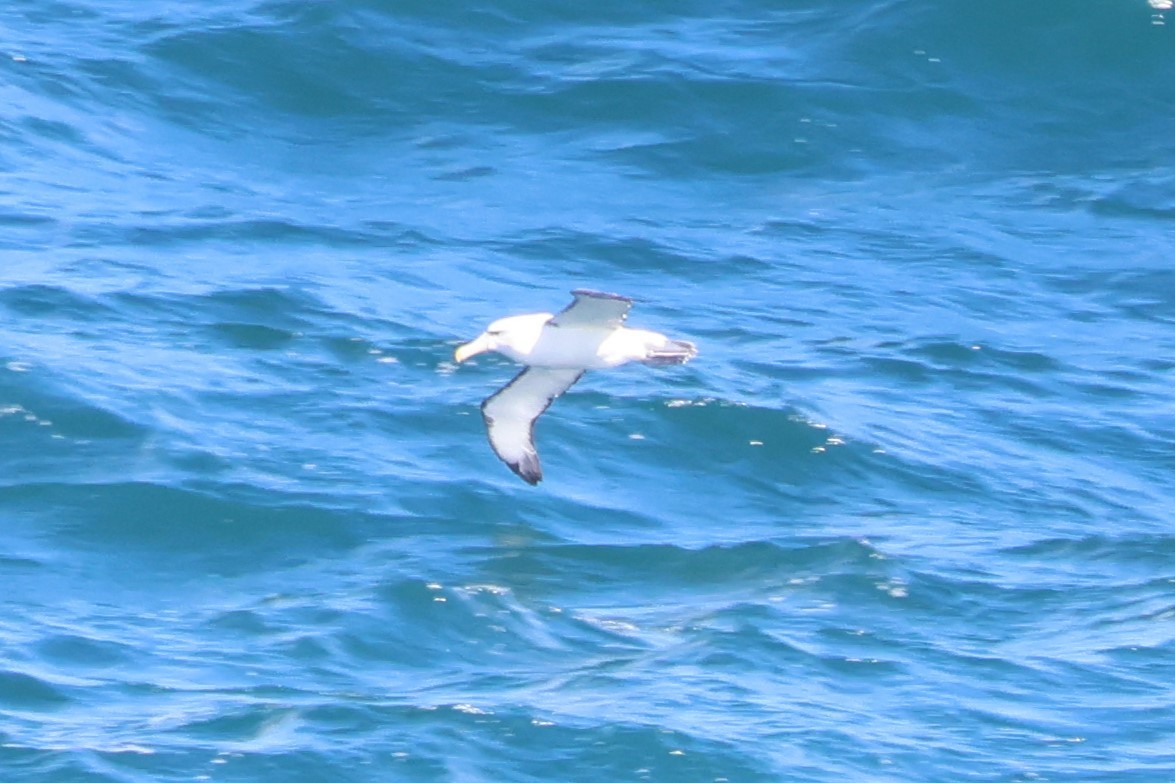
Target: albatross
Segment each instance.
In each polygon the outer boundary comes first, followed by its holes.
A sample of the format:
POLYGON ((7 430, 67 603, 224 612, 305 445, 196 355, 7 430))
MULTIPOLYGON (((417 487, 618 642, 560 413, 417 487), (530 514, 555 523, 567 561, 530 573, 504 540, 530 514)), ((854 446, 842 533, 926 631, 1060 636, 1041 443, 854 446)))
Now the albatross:
POLYGON ((578 381, 587 370, 611 368, 634 361, 650 365, 681 365, 698 354, 694 343, 671 339, 657 332, 628 328, 623 325, 634 300, 620 295, 579 289, 572 291, 575 300, 559 314, 537 313, 507 317, 494 321, 479 337, 456 348, 454 356, 457 364, 484 352, 496 352, 527 366, 506 385, 482 403, 481 408, 493 452, 517 475, 531 485, 537 484, 543 476, 533 437, 534 423, 550 404, 578 381))

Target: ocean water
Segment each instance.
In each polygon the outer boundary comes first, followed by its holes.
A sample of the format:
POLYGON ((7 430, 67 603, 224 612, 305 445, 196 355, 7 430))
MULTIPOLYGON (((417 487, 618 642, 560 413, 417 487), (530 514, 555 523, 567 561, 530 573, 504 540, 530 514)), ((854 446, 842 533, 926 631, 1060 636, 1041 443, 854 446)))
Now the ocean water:
POLYGON ((1163 0, 632 3, 7 0, 0 9, 0 781, 197 781, 704 782, 1175 781, 1175 15, 1163 0), (537 423, 546 480, 532 489, 507 471, 488 448, 477 405, 517 371, 497 356, 454 366, 451 351, 503 314, 562 309, 577 286, 635 297, 630 323, 697 342, 701 355, 686 367, 590 373, 537 423))

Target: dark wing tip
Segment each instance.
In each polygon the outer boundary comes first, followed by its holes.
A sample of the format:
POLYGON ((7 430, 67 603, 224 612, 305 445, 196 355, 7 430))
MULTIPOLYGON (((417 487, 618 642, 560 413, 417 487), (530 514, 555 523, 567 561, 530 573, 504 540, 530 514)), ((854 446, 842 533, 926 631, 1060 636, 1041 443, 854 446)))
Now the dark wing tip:
POLYGON ((507 463, 511 470, 522 479, 532 486, 536 485, 541 481, 543 476, 540 463, 536 455, 527 454, 518 463, 507 463))
POLYGON ((628 303, 634 303, 632 298, 613 293, 601 292, 589 289, 583 289, 581 288, 572 290, 572 295, 577 297, 581 296, 595 298, 611 299, 628 303))

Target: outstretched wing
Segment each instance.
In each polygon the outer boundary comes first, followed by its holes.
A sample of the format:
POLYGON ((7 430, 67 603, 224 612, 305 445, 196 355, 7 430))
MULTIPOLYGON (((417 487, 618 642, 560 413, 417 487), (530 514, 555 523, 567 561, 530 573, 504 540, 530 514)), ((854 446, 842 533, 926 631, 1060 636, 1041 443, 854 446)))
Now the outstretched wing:
POLYGON ((633 299, 614 294, 597 292, 584 289, 577 289, 572 292, 575 298, 571 305, 555 316, 551 323, 558 326, 583 325, 615 328, 622 324, 633 304, 633 299))
POLYGON ((554 400, 574 384, 582 375, 584 371, 576 369, 526 368, 499 391, 484 401, 481 407, 490 443, 497 456, 516 474, 531 485, 537 484, 542 478, 542 471, 533 439, 534 422, 554 400))

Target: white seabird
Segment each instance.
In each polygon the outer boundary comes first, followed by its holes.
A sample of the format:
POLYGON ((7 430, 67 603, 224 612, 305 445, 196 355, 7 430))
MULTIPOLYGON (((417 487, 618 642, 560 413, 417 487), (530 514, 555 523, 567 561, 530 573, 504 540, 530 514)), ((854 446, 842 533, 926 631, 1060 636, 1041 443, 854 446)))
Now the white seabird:
POLYGON ((493 322, 479 337, 456 348, 455 360, 460 363, 477 354, 493 350, 527 366, 512 381, 482 403, 481 408, 491 446, 499 458, 523 480, 534 486, 542 479, 542 470, 532 437, 535 420, 588 370, 612 368, 635 360, 650 365, 682 364, 697 355, 697 348, 691 342, 672 340, 660 333, 623 327, 633 300, 619 295, 579 289, 573 291, 574 301, 559 314, 539 313, 507 317, 493 322))

